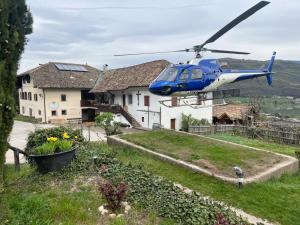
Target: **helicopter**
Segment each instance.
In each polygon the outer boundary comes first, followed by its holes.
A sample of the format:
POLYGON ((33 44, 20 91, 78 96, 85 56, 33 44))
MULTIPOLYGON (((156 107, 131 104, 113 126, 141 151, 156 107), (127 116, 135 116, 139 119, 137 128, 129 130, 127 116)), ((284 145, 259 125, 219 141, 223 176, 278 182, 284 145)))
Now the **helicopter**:
POLYGON ((261 1, 250 8, 225 26, 203 43, 199 45, 196 45, 190 48, 172 51, 166 51, 142 53, 119 54, 114 56, 124 56, 135 55, 152 54, 182 52, 195 52, 195 57, 186 64, 179 64, 171 65, 163 70, 153 82, 149 86, 149 91, 155 95, 166 96, 181 96, 185 97, 190 96, 195 96, 218 90, 222 86, 226 84, 237 82, 264 76, 267 78, 267 82, 270 86, 272 83, 272 68, 275 58, 276 52, 274 52, 268 64, 262 68, 251 70, 243 70, 223 69, 217 59, 201 59, 202 57, 201 53, 206 52, 218 53, 235 54, 246 55, 250 54, 249 52, 231 51, 227 50, 211 49, 205 47, 206 45, 215 41, 238 24, 252 15, 256 12, 270 3, 267 1, 261 1))

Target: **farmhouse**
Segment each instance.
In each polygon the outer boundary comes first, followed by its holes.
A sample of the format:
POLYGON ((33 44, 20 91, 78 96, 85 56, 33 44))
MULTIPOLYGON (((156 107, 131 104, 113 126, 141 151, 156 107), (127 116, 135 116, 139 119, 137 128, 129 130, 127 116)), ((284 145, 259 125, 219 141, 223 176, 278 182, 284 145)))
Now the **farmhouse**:
POLYGON ((181 121, 182 113, 187 115, 190 114, 195 118, 200 119, 206 119, 210 122, 212 122, 212 101, 208 100, 204 102, 200 100, 200 104, 203 104, 203 107, 193 108, 191 106, 182 104, 181 100, 175 97, 163 97, 155 95, 149 92, 148 87, 151 82, 160 74, 160 72, 170 65, 170 62, 163 60, 158 60, 128 67, 109 70, 104 70, 100 75, 95 86, 91 92, 95 94, 96 98, 96 104, 97 108, 96 113, 109 112, 113 112, 115 116, 116 121, 129 124, 135 127, 140 126, 146 128, 151 128, 156 125, 160 125, 166 128, 179 130, 181 127, 181 121))
POLYGON ((17 85, 19 97, 20 114, 40 119, 43 122, 49 122, 62 123, 72 119, 79 119, 88 120, 93 118, 93 110, 88 107, 83 107, 85 101, 95 98, 93 94, 89 93, 89 90, 92 89, 99 75, 99 70, 88 65, 49 62, 18 75, 17 78, 17 85))

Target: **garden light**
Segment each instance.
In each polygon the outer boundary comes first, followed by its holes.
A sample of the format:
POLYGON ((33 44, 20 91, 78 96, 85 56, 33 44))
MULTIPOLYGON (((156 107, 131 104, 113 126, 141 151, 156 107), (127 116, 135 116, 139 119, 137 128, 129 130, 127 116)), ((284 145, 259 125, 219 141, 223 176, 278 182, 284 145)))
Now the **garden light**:
POLYGON ((240 167, 236 166, 235 165, 234 170, 238 179, 238 185, 240 189, 243 185, 244 177, 244 175, 243 171, 240 167))

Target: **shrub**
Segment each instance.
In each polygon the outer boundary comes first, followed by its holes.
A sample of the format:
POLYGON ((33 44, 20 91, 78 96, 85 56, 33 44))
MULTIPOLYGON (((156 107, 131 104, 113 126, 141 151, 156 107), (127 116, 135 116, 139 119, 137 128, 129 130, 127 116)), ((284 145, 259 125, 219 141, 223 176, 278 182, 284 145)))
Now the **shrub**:
POLYGON ((40 146, 47 142, 47 138, 53 137, 57 138, 58 142, 60 140, 64 140, 65 132, 69 136, 68 140, 74 142, 79 142, 79 143, 84 141, 84 138, 81 133, 80 130, 72 130, 71 128, 61 127, 63 126, 59 127, 58 127, 46 129, 39 129, 35 131, 30 133, 27 140, 27 144, 25 150, 28 154, 32 153, 36 147, 40 146))
POLYGON ((104 129, 107 136, 118 134, 122 133, 121 132, 119 129, 120 125, 121 124, 117 122, 113 122, 113 114, 109 112, 106 112, 99 115, 95 118, 95 126, 98 126, 104 129))
POLYGON ((183 131, 188 132, 189 126, 192 125, 209 125, 211 124, 207 121, 209 120, 203 119, 199 120, 195 118, 193 118, 191 114, 188 115, 182 114, 182 119, 181 128, 183 131))
POLYGON ((127 185, 123 182, 121 182, 115 185, 111 182, 108 181, 100 185, 99 191, 100 191, 105 198, 108 204, 108 208, 114 212, 115 212, 121 208, 121 203, 125 198, 126 193, 127 189, 127 185))

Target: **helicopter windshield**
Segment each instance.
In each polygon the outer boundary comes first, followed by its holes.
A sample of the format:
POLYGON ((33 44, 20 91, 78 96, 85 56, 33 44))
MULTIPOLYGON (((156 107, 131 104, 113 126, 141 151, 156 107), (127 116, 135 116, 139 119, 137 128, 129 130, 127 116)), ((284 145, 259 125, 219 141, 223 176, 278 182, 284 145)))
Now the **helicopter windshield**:
POLYGON ((156 80, 157 81, 174 81, 176 78, 178 71, 179 70, 175 67, 169 67, 165 69, 160 73, 160 74, 156 80))

